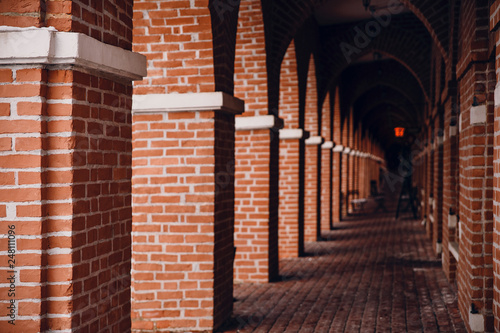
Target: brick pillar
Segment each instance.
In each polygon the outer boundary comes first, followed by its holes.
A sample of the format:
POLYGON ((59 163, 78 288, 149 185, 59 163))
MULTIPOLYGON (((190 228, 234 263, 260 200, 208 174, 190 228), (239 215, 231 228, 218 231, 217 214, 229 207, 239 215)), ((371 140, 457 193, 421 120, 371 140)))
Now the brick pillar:
POLYGON ((443 206, 442 210, 443 220, 443 232, 442 237, 443 252, 442 259, 444 271, 450 281, 455 281, 456 275, 458 252, 457 224, 458 198, 457 186, 458 180, 458 157, 457 124, 456 91, 454 82, 450 82, 449 84, 454 86, 449 88, 451 90, 444 104, 444 113, 443 162, 443 206))
POLYGON ((333 139, 335 146, 332 151, 333 158, 332 167, 332 178, 333 188, 332 192, 333 202, 333 223, 334 225, 341 220, 341 205, 340 201, 341 197, 341 163, 342 157, 341 157, 343 148, 342 143, 342 126, 340 112, 340 107, 339 88, 335 87, 335 94, 332 118, 333 128, 333 139))
MULTIPOLYGON (((500 104, 500 78, 497 73, 496 80, 496 87, 494 93, 494 140, 493 163, 494 172, 493 177, 493 210, 494 214, 493 235, 493 270, 494 274, 493 289, 493 304, 494 326, 495 331, 500 331, 500 243, 500 166, 500 104)), ((500 26, 500 2, 496 0, 490 8, 490 30, 495 31, 496 45, 495 55, 496 63, 496 70, 498 70, 498 62, 500 58, 500 42, 498 29, 500 26)))
POLYGON ((433 206, 433 220, 432 243, 436 255, 440 256, 442 252, 443 216, 443 137, 444 133, 438 117, 435 126, 434 155, 434 165, 432 165, 434 177, 433 191, 434 195, 433 206))
POLYGON ((232 312, 233 257, 234 253, 233 239, 234 169, 234 114, 243 112, 243 103, 232 96, 219 92, 212 93, 149 95, 134 97, 133 196, 134 205, 133 252, 133 328, 137 330, 154 330, 166 331, 179 330, 210 331, 221 325, 232 312))
POLYGON ((489 24, 488 2, 464 2, 461 9, 468 17, 460 21, 461 29, 458 37, 461 54, 458 58, 457 69, 458 87, 460 96, 459 171, 460 190, 459 199, 459 225, 460 231, 457 281, 460 312, 469 330, 490 332, 494 331, 493 303, 494 299, 494 266, 493 251, 494 245, 493 194, 494 168, 493 161, 494 139, 494 105, 493 96, 496 83, 494 59, 490 58, 491 53, 486 46, 489 42, 489 24))
POLYGON ((279 129, 283 123, 273 115, 263 116, 245 117, 237 118, 236 155, 236 184, 235 203, 236 207, 235 226, 235 238, 236 254, 234 274, 236 280, 242 281, 265 282, 275 280, 278 276, 278 234, 277 197, 278 188, 274 186, 278 178, 278 165, 277 160, 279 145, 279 129))
POLYGON ((426 191, 428 200, 427 201, 427 214, 426 212, 428 218, 426 228, 427 234, 430 239, 433 239, 434 223, 435 223, 434 216, 435 205, 436 203, 434 189, 434 184, 435 180, 434 178, 435 144, 434 146, 435 139, 433 131, 430 127, 428 130, 429 134, 427 153, 427 189, 426 191))
POLYGON ((279 131, 280 143, 280 162, 279 214, 279 258, 286 258, 298 257, 300 252, 300 244, 303 244, 303 226, 299 230, 299 224, 303 217, 299 215, 304 210, 304 201, 299 200, 304 190, 304 169, 300 167, 300 156, 304 154, 304 139, 308 135, 299 125, 299 89, 295 45, 292 40, 287 50, 281 68, 280 93, 280 117, 285 121, 285 128, 279 131))
POLYGON ((234 216, 234 116, 244 111, 243 102, 234 97, 234 72, 236 33, 239 9, 238 2, 224 5, 209 0, 195 1, 173 0, 141 0, 134 3, 134 49, 145 54, 148 60, 148 77, 134 85, 133 210, 132 324, 133 331, 213 331, 231 315, 232 299, 234 245, 233 240, 234 216))
POLYGON ((332 201, 331 190, 332 168, 331 160, 333 144, 330 118, 331 118, 330 96, 328 93, 323 103, 322 110, 321 134, 325 141, 321 146, 321 197, 320 195, 321 203, 321 207, 320 218, 321 220, 319 233, 321 238, 321 232, 330 230, 333 225, 332 216, 332 201))
POLYGON ((348 213, 352 213, 352 208, 351 203, 350 205, 351 200, 355 198, 353 194, 349 194, 355 190, 354 185, 355 187, 355 158, 354 154, 355 150, 354 139, 355 137, 353 119, 353 110, 351 109, 349 116, 349 128, 347 142, 347 146, 349 147, 348 156, 349 154, 348 161, 348 168, 347 172, 348 178, 346 201, 346 208, 348 213))
POLYGON ((313 55, 311 55, 309 62, 305 108, 305 129, 310 133, 310 137, 306 140, 305 163, 305 206, 304 229, 304 238, 306 242, 317 241, 320 237, 320 223, 321 215, 320 211, 321 203, 320 197, 321 185, 321 145, 324 141, 320 134, 318 112, 318 105, 315 68, 313 55))
POLYGON ((348 143, 348 119, 344 118, 342 126, 341 137, 342 148, 342 152, 340 156, 340 174, 341 198, 342 196, 340 213, 341 215, 341 219, 347 215, 348 199, 347 193, 348 189, 348 178, 349 154, 347 153, 351 150, 347 147, 348 143))
POLYGON ((279 193, 279 129, 284 125, 276 110, 269 110, 267 77, 265 37, 261 2, 256 0, 241 3, 238 21, 238 32, 236 44, 235 81, 235 96, 245 100, 245 112, 241 117, 237 117, 235 187, 235 238, 236 254, 234 272, 234 278, 239 281, 264 282, 275 280, 278 276, 278 215, 279 193))
MULTIPOLYGON (((2 235, 15 234, 16 242, 3 243, 1 252, 9 249, 12 255, 12 266, 8 266, 7 255, 0 265, 2 270, 0 286, 5 290, 10 287, 6 277, 14 276, 15 294, 1 293, 2 317, 6 315, 6 303, 12 305, 12 317, 3 317, 0 322, 0 332, 82 331, 130 331, 131 199, 131 117, 132 81, 145 75, 145 60, 142 56, 79 33, 58 31, 33 27, 25 30, 0 29, 3 46, 0 50, 1 75, 0 92, 0 216, 2 235), (15 320, 15 325, 8 324, 6 320, 15 320)), ((117 46, 120 40, 125 48, 130 48, 130 39, 111 33, 117 46)), ((14 24, 26 22, 25 17, 1 17, 14 24)), ((114 9, 123 16, 128 9, 125 4, 114 9)), ((68 14, 64 18, 68 24, 73 18, 68 14)), ((99 33, 110 34, 104 29, 95 29, 99 33)), ((131 27, 124 27, 123 32, 130 31, 131 27)), ((96 9, 93 15, 103 15, 96 9)), ((90 25, 82 21, 81 27, 90 25)))

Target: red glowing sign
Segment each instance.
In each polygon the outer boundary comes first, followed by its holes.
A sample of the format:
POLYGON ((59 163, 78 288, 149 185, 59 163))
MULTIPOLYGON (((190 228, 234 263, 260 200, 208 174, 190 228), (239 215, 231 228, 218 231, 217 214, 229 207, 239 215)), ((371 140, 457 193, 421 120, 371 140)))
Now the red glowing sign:
POLYGON ((397 137, 402 137, 404 136, 405 128, 401 127, 397 127, 395 128, 394 129, 396 138, 397 137))

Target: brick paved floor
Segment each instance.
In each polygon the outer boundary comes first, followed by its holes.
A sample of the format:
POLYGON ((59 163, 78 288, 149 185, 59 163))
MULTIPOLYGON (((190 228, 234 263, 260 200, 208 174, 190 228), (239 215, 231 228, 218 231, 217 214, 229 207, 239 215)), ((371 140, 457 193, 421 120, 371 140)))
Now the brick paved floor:
POLYGON ((441 268, 441 261, 434 255, 423 228, 419 222, 411 219, 405 213, 398 221, 394 221, 394 213, 378 213, 354 218, 340 223, 336 229, 323 235, 327 240, 321 242, 305 244, 308 256, 296 259, 281 260, 280 267, 282 281, 268 284, 239 284, 235 286, 235 299, 233 317, 222 332, 466 332, 458 310, 455 288, 449 284, 441 268))

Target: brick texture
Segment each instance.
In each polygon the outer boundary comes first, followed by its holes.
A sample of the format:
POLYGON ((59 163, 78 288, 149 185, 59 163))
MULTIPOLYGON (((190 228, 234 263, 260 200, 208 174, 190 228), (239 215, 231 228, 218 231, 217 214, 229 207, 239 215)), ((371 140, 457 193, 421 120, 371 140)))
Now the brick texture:
POLYGON ((174 112, 158 114, 138 114, 134 116, 133 146, 133 197, 134 207, 132 285, 132 329, 137 331, 210 330, 220 326, 232 310, 232 272, 234 249, 233 245, 234 165, 234 116, 209 111, 205 112, 174 112))
POLYGON ((1 152, 0 172, 8 176, 0 188, 2 206, 6 207, 3 226, 15 225, 17 237, 16 247, 17 253, 16 267, 18 278, 16 297, 19 308, 16 330, 126 330, 130 325, 130 249, 131 205, 130 190, 131 124, 130 111, 132 86, 78 71, 15 67, 12 71, 13 80, 0 86, 4 92, 10 89, 11 94, 2 94, 2 103, 9 104, 10 114, 1 118, 1 138, 11 138, 9 147, 1 152))
MULTIPOLYGON (((305 242, 315 241, 320 238, 321 206, 321 201, 318 195, 321 190, 321 145, 307 145, 305 153, 305 207, 304 230, 304 238, 305 242)), ((318 101, 316 82, 316 73, 313 54, 310 56, 309 67, 307 79, 307 90, 305 104, 305 128, 310 134, 310 136, 317 136, 321 135, 321 129, 319 128, 318 101)))
MULTIPOLYGON (((321 202, 320 221, 320 237, 322 237, 322 232, 330 230, 332 224, 332 197, 331 193, 332 165, 332 151, 330 147, 326 149, 321 149, 321 193, 320 198, 321 202)), ((331 121, 330 123, 331 116, 330 97, 328 94, 322 106, 321 135, 325 141, 332 141, 331 121)))
MULTIPOLYGON (((234 272, 235 281, 267 282, 276 279, 278 275, 278 214, 279 192, 279 138, 277 129, 258 129, 236 131, 235 204, 235 240, 236 252, 234 272)), ((264 26, 260 1, 241 2, 238 23, 238 35, 236 41, 235 84, 235 96, 245 100, 245 113, 240 117, 251 116, 261 116, 278 112, 268 108, 268 96, 264 26)))
MULTIPOLYGON (((303 170, 299 170, 300 158, 300 145, 304 146, 303 140, 299 139, 286 139, 280 140, 280 163, 279 168, 280 172, 279 227, 279 257, 284 258, 297 257, 299 254, 299 205, 303 205, 299 199, 299 194, 301 186, 303 192, 303 183, 300 182, 301 172, 303 178, 303 170)), ((299 91, 297 65, 295 50, 295 44, 292 42, 289 46, 281 67, 280 108, 280 116, 285 122, 285 129, 299 129, 299 91)))

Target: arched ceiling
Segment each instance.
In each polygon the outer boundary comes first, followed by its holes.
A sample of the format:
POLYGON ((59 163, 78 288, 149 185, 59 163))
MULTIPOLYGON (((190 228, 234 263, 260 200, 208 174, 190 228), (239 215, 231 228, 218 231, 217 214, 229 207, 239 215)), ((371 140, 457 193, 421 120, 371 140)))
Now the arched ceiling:
POLYGON ((353 110, 355 119, 371 130, 378 140, 393 138, 393 129, 385 119, 395 119, 410 126, 421 123, 425 103, 429 101, 431 86, 431 56, 433 48, 439 50, 447 62, 448 43, 449 3, 445 0, 371 0, 367 11, 360 0, 262 0, 265 25, 270 109, 278 106, 280 65, 290 41, 294 38, 297 52, 300 91, 303 101, 307 79, 306 62, 314 55, 317 77, 319 111, 326 96, 339 85, 344 113, 353 110))

